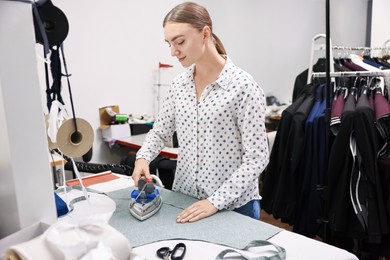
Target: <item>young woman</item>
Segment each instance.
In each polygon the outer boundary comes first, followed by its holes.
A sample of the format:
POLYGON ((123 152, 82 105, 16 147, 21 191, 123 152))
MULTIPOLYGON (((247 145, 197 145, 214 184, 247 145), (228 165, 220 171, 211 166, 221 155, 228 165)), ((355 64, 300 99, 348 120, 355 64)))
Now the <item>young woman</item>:
POLYGON ((177 223, 193 222, 212 215, 222 209, 233 210, 256 219, 260 218, 260 198, 257 180, 268 163, 269 157, 268 146, 265 128, 265 97, 263 91, 249 74, 239 68, 227 57, 224 47, 213 31, 211 19, 207 10, 196 3, 185 2, 170 10, 163 22, 165 40, 169 45, 171 53, 187 70, 175 78, 171 84, 171 88, 152 130, 148 134, 142 148, 138 151, 133 176, 135 183, 143 176, 150 177, 148 164, 153 160, 176 130, 179 144, 179 152, 173 190, 198 198, 198 201, 182 211, 177 218, 177 223))

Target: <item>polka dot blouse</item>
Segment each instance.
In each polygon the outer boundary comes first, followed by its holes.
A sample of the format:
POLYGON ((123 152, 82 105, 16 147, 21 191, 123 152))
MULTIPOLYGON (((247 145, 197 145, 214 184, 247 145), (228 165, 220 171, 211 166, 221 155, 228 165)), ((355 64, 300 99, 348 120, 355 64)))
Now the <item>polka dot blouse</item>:
POLYGON ((186 72, 179 75, 173 80, 168 96, 164 101, 163 106, 153 128, 148 134, 142 147, 137 154, 137 158, 144 158, 149 162, 155 158, 176 130, 179 144, 179 153, 174 183, 173 190, 201 199, 207 199, 218 209, 235 209, 254 199, 261 199, 258 188, 258 178, 268 163, 269 157, 268 146, 265 128, 265 112, 266 106, 264 93, 250 75, 233 64, 228 57, 226 63, 217 80, 206 86, 197 104, 195 85, 193 76, 194 70, 194 65, 188 68, 186 72))

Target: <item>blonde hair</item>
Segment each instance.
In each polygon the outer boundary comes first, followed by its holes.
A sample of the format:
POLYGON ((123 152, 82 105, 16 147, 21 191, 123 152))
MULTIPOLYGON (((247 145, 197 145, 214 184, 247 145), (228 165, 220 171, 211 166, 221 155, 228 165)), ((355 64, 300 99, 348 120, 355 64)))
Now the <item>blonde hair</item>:
POLYGON ((164 28, 167 22, 185 23, 189 24, 200 31, 207 25, 210 29, 212 34, 212 38, 217 50, 220 55, 225 56, 227 55, 226 51, 221 41, 213 32, 212 25, 212 21, 210 16, 207 10, 202 6, 196 3, 190 2, 185 2, 178 5, 171 10, 165 17, 163 21, 163 26, 164 28))

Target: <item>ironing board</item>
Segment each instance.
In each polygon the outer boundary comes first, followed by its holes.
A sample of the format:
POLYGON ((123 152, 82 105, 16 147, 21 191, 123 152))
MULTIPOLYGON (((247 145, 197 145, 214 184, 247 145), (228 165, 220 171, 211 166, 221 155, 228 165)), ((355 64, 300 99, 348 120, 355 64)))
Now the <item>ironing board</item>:
POLYGON ((134 187, 128 189, 123 189, 107 193, 108 196, 114 200, 117 206, 109 223, 126 236, 134 247, 140 246, 158 241, 173 239, 199 240, 241 249, 254 240, 266 240, 279 233, 282 229, 266 223, 248 217, 232 211, 221 211, 212 216, 193 223, 176 223, 176 217, 183 209, 196 201, 196 199, 177 192, 175 192, 162 188, 159 189, 163 202, 161 209, 152 217, 141 222, 133 217, 129 212, 129 207, 130 195, 134 187))

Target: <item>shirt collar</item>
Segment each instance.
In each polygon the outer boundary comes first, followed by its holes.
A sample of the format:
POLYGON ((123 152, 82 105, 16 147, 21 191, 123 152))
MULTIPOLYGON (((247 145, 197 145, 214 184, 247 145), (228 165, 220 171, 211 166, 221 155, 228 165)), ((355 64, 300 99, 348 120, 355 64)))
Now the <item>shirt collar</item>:
POLYGON ((229 57, 227 57, 226 60, 226 62, 221 72, 216 81, 216 82, 221 88, 226 89, 228 88, 228 86, 232 79, 235 73, 235 66, 233 62, 231 61, 229 57))
MULTIPOLYGON (((234 64, 229 57, 226 57, 226 62, 223 68, 216 81, 214 82, 216 83, 221 87, 225 89, 227 89, 228 86, 234 75, 235 70, 235 66, 234 64)), ((194 71, 195 67, 195 64, 194 64, 189 67, 188 67, 184 77, 183 77, 181 82, 179 83, 182 85, 190 85, 190 83, 194 81, 193 78, 194 71)))

